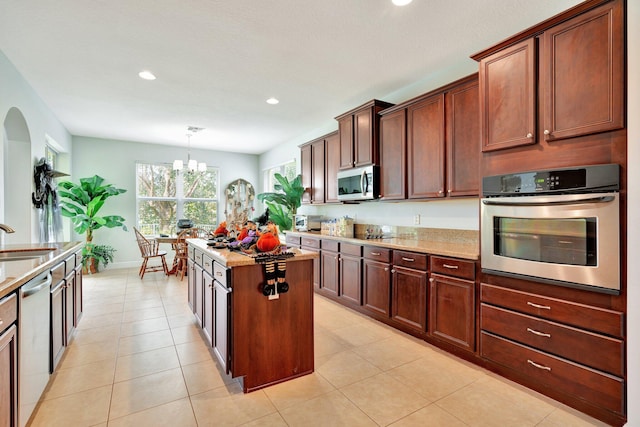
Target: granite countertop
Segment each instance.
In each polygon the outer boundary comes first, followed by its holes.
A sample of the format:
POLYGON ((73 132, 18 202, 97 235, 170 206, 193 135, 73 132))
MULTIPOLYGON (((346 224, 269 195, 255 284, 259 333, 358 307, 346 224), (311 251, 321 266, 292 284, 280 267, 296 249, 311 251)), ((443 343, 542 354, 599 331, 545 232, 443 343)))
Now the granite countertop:
POLYGON ((0 253, 10 251, 18 251, 22 249, 45 248, 56 248, 47 254, 29 259, 5 261, 0 261, 0 299, 19 288, 31 279, 54 266, 82 247, 83 242, 60 242, 58 243, 9 244, 0 246, 0 253))
MULTIPOLYGON (((226 267, 234 267, 250 265, 255 265, 255 260, 251 256, 245 255, 238 252, 225 249, 214 248, 207 245, 208 241, 203 239, 187 239, 188 243, 199 249, 219 263, 226 267)), ((310 259, 318 258, 318 254, 316 252, 293 248, 288 250, 289 252, 293 252, 294 256, 290 258, 287 258, 287 262, 307 260, 310 259)))
MULTIPOLYGON (((479 260, 479 244, 477 239, 459 239, 456 234, 456 230, 450 230, 451 238, 447 240, 441 239, 392 237, 377 239, 352 238, 331 236, 308 232, 297 232, 289 231, 287 234, 304 237, 310 237, 322 239, 329 239, 358 244, 388 248, 391 249, 404 250, 433 255, 447 256, 475 261, 479 260)), ((470 234, 467 230, 463 234, 470 234)))

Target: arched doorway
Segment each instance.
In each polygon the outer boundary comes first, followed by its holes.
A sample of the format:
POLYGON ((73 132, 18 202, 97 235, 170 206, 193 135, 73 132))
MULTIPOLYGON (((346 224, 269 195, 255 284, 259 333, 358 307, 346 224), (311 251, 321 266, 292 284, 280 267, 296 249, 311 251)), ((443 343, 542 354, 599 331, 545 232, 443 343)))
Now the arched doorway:
POLYGON ((30 200, 32 185, 31 136, 26 121, 21 111, 13 106, 8 112, 4 120, 2 145, 0 166, 3 170, 0 174, 1 186, 3 193, 0 199, 0 221, 12 227, 16 232, 1 237, 5 243, 31 243, 32 229, 32 210, 30 200))

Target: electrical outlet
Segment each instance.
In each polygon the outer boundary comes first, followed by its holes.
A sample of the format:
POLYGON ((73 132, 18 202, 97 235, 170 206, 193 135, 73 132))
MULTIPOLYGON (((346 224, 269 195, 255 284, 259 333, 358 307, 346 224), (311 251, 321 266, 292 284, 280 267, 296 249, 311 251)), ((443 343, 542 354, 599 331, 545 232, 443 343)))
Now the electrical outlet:
POLYGON ((419 225, 420 223, 420 214, 416 214, 414 217, 414 225, 419 225))

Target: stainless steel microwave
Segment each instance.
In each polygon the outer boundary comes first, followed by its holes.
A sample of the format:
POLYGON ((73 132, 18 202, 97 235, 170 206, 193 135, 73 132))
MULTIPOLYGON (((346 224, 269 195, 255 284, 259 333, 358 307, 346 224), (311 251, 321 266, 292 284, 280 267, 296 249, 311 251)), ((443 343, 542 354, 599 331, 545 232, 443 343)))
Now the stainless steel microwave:
POLYGON ((338 199, 344 201, 352 201, 369 200, 377 198, 379 193, 379 167, 372 165, 363 167, 339 171, 337 175, 338 195, 338 199))

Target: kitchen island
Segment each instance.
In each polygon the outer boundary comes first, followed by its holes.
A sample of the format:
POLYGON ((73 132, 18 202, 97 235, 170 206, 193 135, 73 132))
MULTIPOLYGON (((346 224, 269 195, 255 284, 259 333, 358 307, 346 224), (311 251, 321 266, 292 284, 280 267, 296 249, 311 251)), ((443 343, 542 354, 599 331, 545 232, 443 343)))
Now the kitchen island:
POLYGON ((289 286, 288 291, 269 296, 263 295, 263 288, 267 280, 265 272, 266 265, 258 263, 252 257, 225 249, 214 249, 201 239, 189 239, 188 280, 188 300, 203 334, 226 372, 234 377, 242 377, 243 392, 249 392, 311 373, 314 369, 313 316, 313 261, 318 255, 312 251, 295 250, 293 256, 286 258, 286 281, 289 286))

